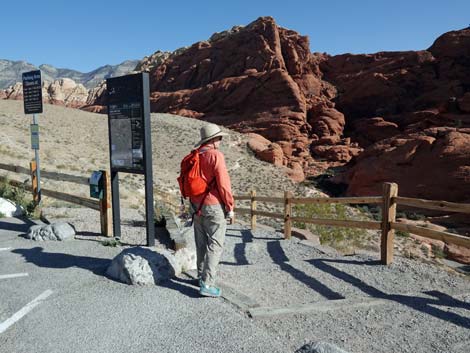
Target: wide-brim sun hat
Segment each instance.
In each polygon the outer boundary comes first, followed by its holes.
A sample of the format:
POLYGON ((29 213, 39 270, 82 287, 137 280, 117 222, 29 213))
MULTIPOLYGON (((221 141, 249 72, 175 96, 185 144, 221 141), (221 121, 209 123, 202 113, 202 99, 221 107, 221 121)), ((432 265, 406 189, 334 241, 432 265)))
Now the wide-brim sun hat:
POLYGON ((195 143, 195 147, 197 147, 203 144, 208 141, 217 137, 228 136, 228 134, 221 131, 220 127, 214 124, 207 124, 200 129, 200 140, 196 145, 195 143))

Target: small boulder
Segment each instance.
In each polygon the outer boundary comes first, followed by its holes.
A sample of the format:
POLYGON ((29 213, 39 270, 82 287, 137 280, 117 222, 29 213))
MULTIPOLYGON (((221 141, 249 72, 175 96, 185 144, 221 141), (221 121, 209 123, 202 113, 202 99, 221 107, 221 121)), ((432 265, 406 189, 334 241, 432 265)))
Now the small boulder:
POLYGON ((446 244, 444 248, 444 251, 448 259, 449 259, 465 264, 470 264, 470 249, 465 247, 453 244, 446 244))
POLYGON ((166 250, 152 248, 134 247, 123 251, 112 260, 111 264, 108 268, 106 274, 110 277, 124 283, 134 285, 149 285, 158 284, 178 275, 181 273, 181 265, 173 254, 166 250))
POLYGON ((74 228, 70 224, 63 222, 59 222, 48 225, 35 225, 30 227, 28 232, 25 238, 37 241, 45 241, 49 240, 54 241, 62 241, 66 240, 73 239, 75 232, 74 228))
POLYGON ((324 342, 312 342, 303 346, 294 353, 349 353, 345 351, 332 344, 324 342))

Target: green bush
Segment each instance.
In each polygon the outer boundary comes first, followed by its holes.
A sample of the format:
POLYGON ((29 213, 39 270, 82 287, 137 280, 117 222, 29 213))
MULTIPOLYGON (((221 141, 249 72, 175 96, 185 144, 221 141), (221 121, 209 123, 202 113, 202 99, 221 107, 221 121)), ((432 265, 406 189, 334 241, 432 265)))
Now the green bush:
POLYGON ((7 199, 17 204, 23 208, 28 216, 30 217, 34 215, 36 210, 36 205, 31 196, 31 197, 27 196, 24 186, 16 187, 9 184, 8 179, 0 179, 0 197, 7 199))
MULTIPOLYGON (((353 228, 338 227, 330 226, 317 225, 301 222, 294 222, 294 226, 303 229, 308 229, 319 236, 322 244, 331 246, 339 250, 353 246, 354 247, 360 247, 363 243, 363 238, 365 234, 364 230, 353 228)), ((307 205, 294 205, 294 216, 299 217, 326 219, 347 220, 347 207, 342 204, 309 204, 307 205)))
POLYGON ((430 246, 432 247, 432 251, 435 257, 441 259, 447 258, 446 257, 446 255, 442 248, 438 247, 433 244, 430 246))
POLYGON ((395 233, 397 236, 398 237, 408 238, 410 237, 410 233, 406 231, 396 230, 395 233))

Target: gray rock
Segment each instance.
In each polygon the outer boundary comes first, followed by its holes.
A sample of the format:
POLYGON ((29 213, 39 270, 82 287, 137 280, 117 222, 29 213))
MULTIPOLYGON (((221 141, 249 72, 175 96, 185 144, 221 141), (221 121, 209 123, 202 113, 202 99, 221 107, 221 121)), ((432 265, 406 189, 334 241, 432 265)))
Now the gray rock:
POLYGON ((51 224, 52 230, 58 240, 64 240, 68 239, 73 238, 75 234, 75 230, 74 229, 69 223, 63 222, 59 222, 51 224))
POLYGON ((349 353, 345 351, 332 344, 324 342, 312 342, 303 346, 294 353, 349 353))
POLYGON ((49 241, 47 240, 56 241, 61 241, 71 239, 73 239, 75 232, 74 228, 70 224, 63 222, 59 222, 49 225, 35 225, 30 227, 26 236, 26 238, 37 241, 49 241))
POLYGON ((125 283, 133 285, 145 285, 158 284, 180 274, 181 272, 181 265, 172 253, 163 249, 136 247, 127 249, 122 252, 113 259, 111 264, 108 268, 106 274, 112 278, 125 283))

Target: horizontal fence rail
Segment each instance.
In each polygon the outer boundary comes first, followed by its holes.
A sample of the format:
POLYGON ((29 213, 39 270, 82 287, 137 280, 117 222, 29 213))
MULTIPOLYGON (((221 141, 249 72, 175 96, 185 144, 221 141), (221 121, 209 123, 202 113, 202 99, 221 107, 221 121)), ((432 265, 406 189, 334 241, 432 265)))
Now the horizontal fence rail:
MULTIPOLYGON (((297 222, 336 227, 346 227, 377 230, 381 230, 381 262, 385 264, 391 263, 393 259, 393 252, 394 230, 416 234, 420 236, 470 248, 470 238, 461 235, 440 231, 418 226, 396 222, 396 206, 405 206, 439 211, 463 213, 470 213, 470 204, 464 204, 442 201, 418 199, 398 196, 398 185, 391 183, 384 183, 382 196, 327 198, 329 197, 295 198, 290 191, 286 191, 283 197, 256 196, 256 191, 251 191, 250 195, 235 195, 234 200, 239 201, 250 201, 250 208, 235 208, 234 211, 239 214, 249 215, 251 219, 251 228, 256 230, 256 220, 258 216, 283 220, 284 226, 284 235, 286 239, 290 239, 292 222, 297 222), (371 204, 380 205, 382 209, 382 221, 362 221, 312 218, 308 217, 298 217, 293 215, 293 205, 305 205, 308 204, 371 204), (257 210, 257 202, 264 202, 284 205, 284 213, 269 212, 257 210)), ((46 189, 41 190, 43 195, 101 211, 102 233, 110 236, 110 195, 108 173, 106 171, 106 200, 96 200, 46 189)), ((89 184, 88 178, 55 172, 40 171, 43 177, 54 180, 85 185, 89 184)), ((19 166, 0 163, 0 169, 22 174, 33 176, 35 171, 19 166)), ((155 194, 161 197, 163 201, 172 207, 176 213, 180 206, 177 202, 173 202, 173 195, 155 189, 155 194)), ((7 181, 10 185, 23 188, 34 193, 33 187, 26 182, 14 181, 0 175, 0 181, 7 181)))
POLYGON ((296 222, 326 226, 339 227, 346 227, 376 230, 381 230, 381 263, 390 264, 393 260, 393 254, 394 230, 409 232, 420 236, 470 248, 470 238, 452 233, 434 230, 422 227, 396 222, 396 209, 397 205, 415 207, 424 209, 451 212, 470 213, 470 204, 462 204, 444 201, 425 200, 398 196, 398 185, 391 183, 385 183, 382 196, 356 197, 345 197, 333 198, 323 197, 303 198, 293 197, 290 192, 286 192, 283 197, 272 197, 256 196, 256 192, 252 191, 250 195, 238 195, 233 198, 238 201, 250 201, 250 208, 235 208, 235 213, 251 216, 251 229, 256 229, 256 217, 260 216, 284 220, 284 233, 286 239, 290 238, 292 222, 296 222), (326 219, 293 216, 292 205, 305 205, 308 204, 366 204, 379 205, 382 209, 382 221, 365 221, 326 219), (258 202, 284 204, 284 214, 256 210, 258 202))
POLYGON ((453 244, 470 248, 470 238, 456 234, 441 231, 433 230, 428 228, 412 225, 400 223, 392 222, 391 224, 391 228, 396 230, 409 232, 424 237, 442 241, 447 243, 451 243, 453 244))
POLYGON ((426 209, 430 210, 434 210, 450 212, 465 213, 470 213, 470 204, 464 204, 442 201, 427 200, 423 199, 418 199, 403 197, 395 197, 394 200, 398 205, 410 206, 413 207, 426 209))
MULTIPOLYGON (((110 189, 109 177, 108 172, 103 171, 104 183, 104 194, 103 199, 99 200, 84 197, 48 189, 41 188, 41 195, 46 196, 70 203, 86 207, 100 212, 101 233, 105 236, 112 236, 111 220, 110 189)), ((0 176, 0 181, 33 193, 33 200, 38 200, 37 187, 35 184, 36 168, 36 164, 33 160, 29 169, 20 166, 10 165, 0 163, 0 169, 6 170, 16 173, 29 175, 33 185, 28 185, 28 180, 21 182, 16 180, 12 180, 4 176, 0 176)), ((67 182, 84 185, 89 185, 89 180, 87 177, 71 175, 62 173, 55 172, 41 171, 41 177, 63 182, 67 182)))

